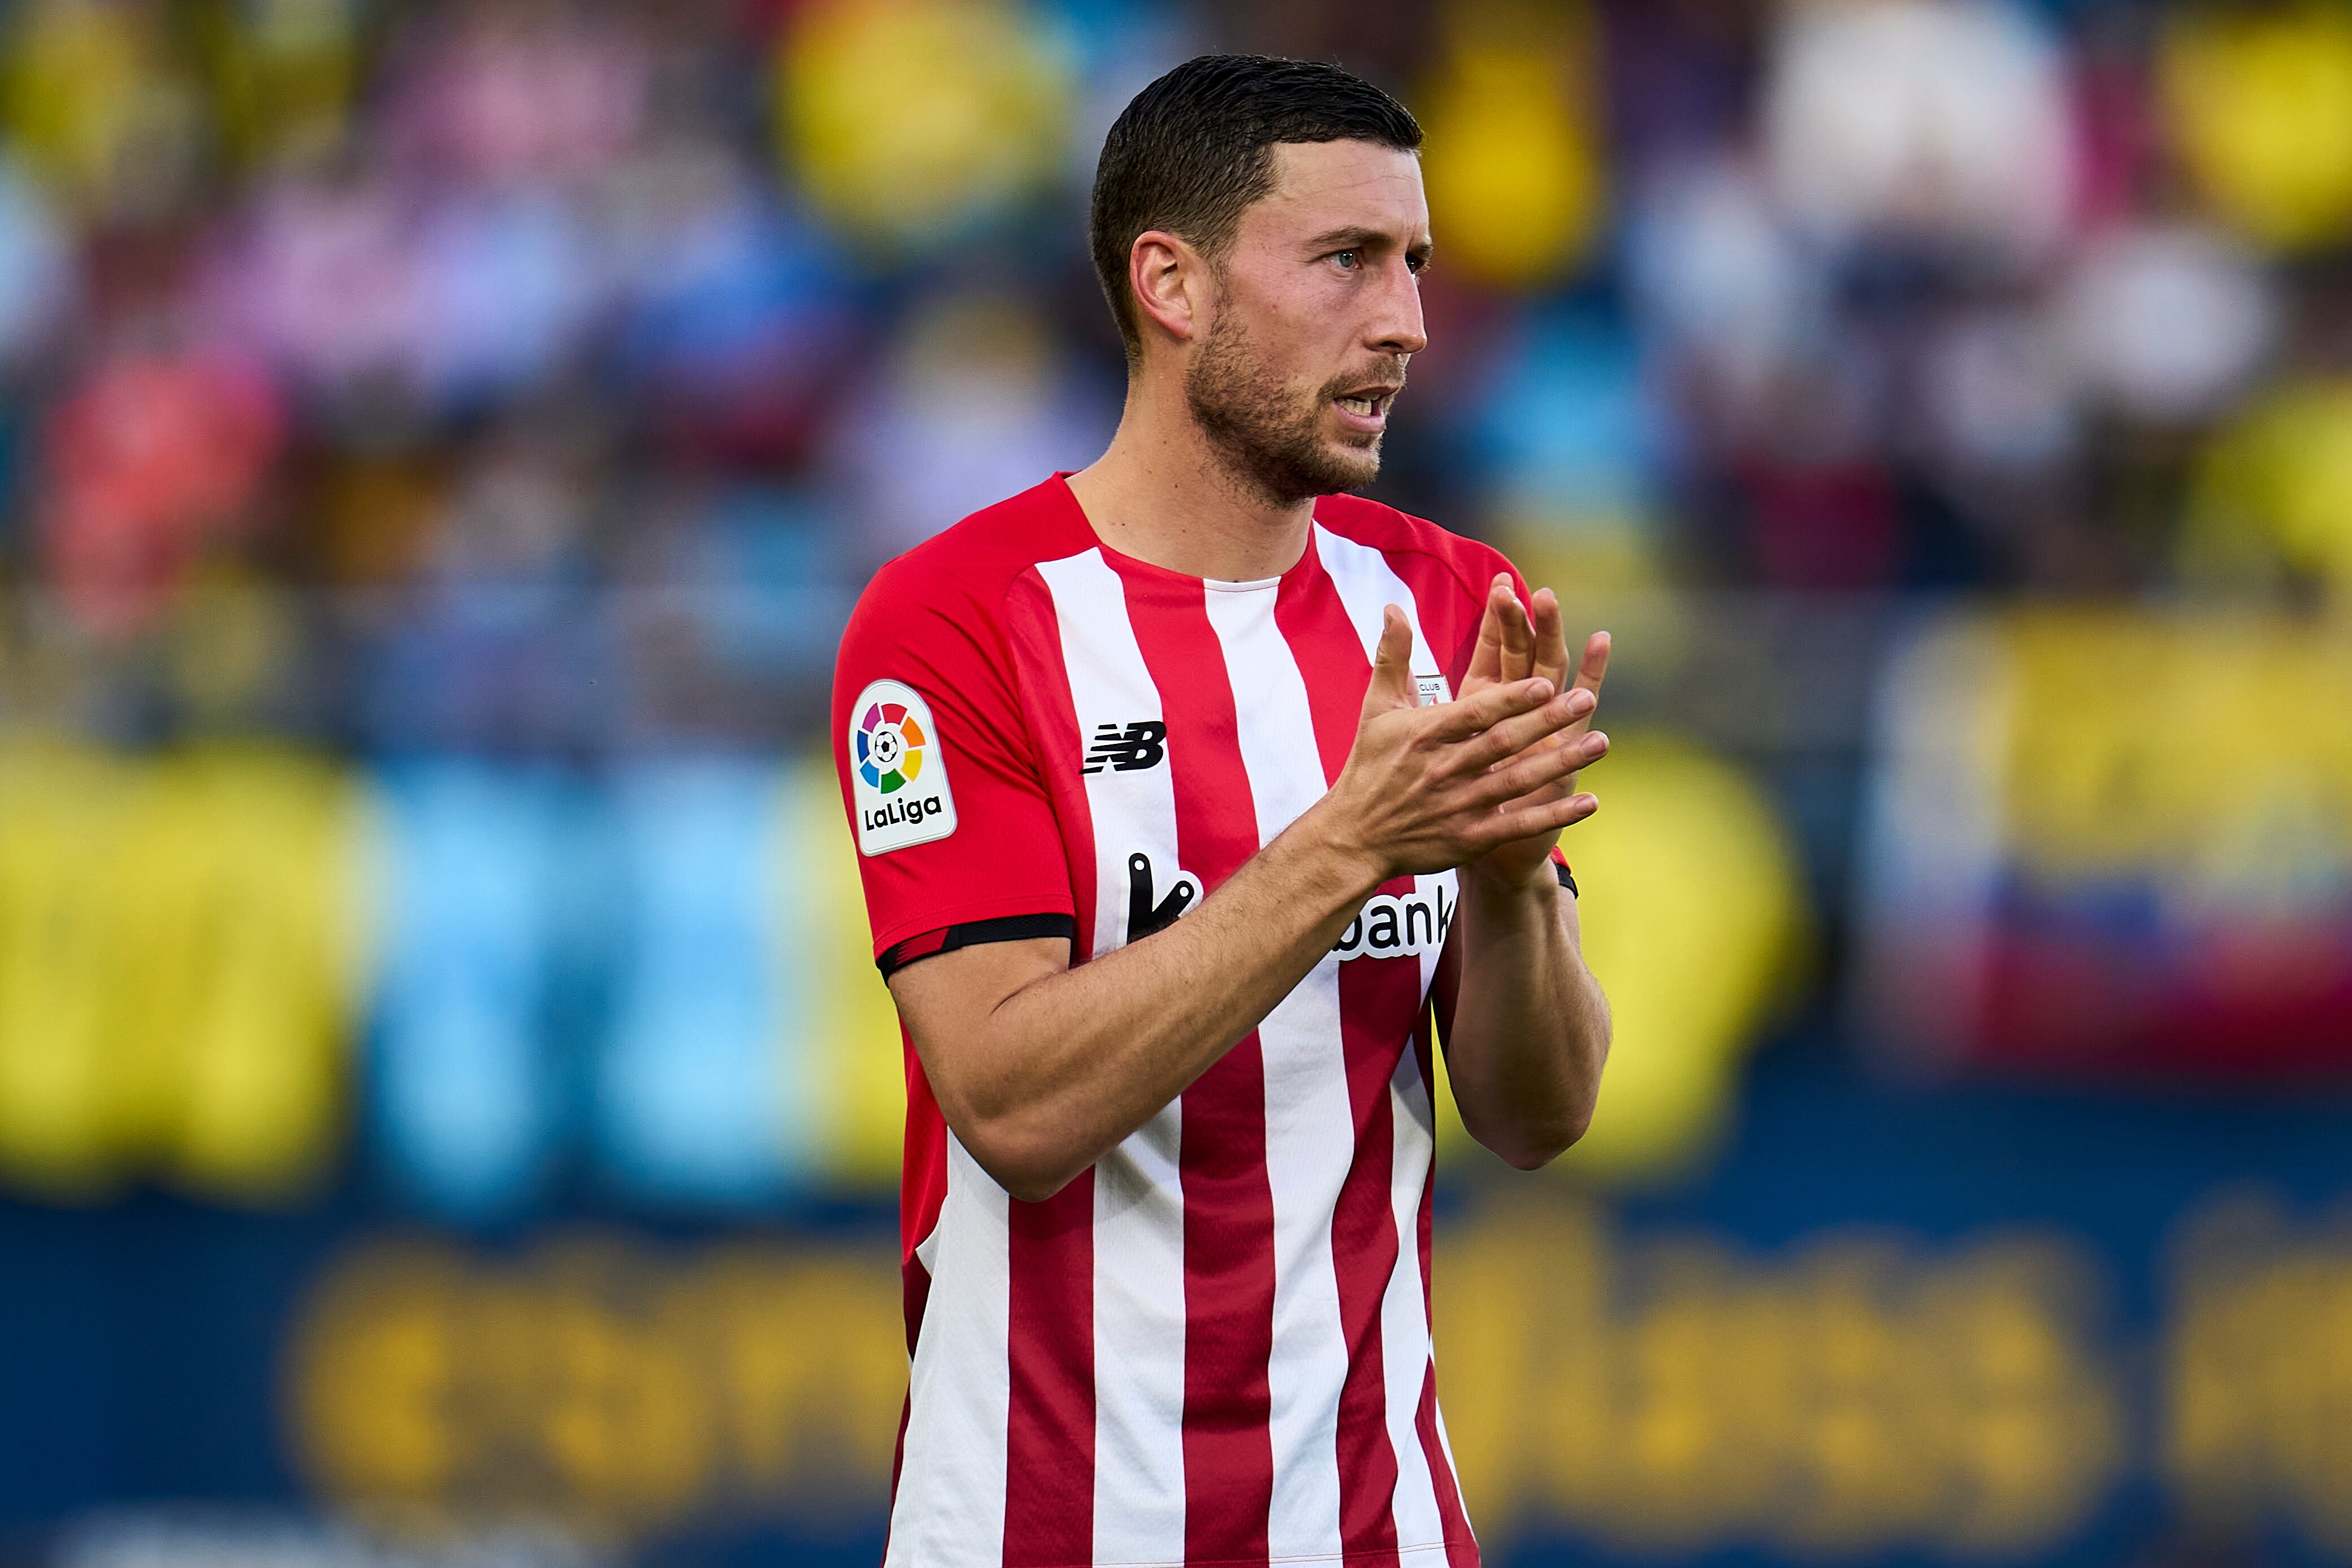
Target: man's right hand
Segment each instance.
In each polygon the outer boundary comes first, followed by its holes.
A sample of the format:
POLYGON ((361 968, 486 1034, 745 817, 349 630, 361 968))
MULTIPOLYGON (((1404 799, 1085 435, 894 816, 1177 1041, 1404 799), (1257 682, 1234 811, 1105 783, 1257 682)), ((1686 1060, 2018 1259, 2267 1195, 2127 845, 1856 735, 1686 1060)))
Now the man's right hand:
POLYGON ((1597 703, 1592 692, 1576 688, 1560 693, 1549 679, 1535 678, 1488 688, 1456 702, 1422 707, 1411 667, 1412 635, 1402 611, 1389 605, 1355 743, 1339 777, 1318 806, 1319 836, 1350 858, 1373 888, 1397 875, 1434 872, 1465 865, 1505 843, 1561 829, 1591 812, 1590 796, 1515 805, 1597 759, 1607 743, 1596 735, 1549 747, 1540 743, 1588 718, 1597 703))

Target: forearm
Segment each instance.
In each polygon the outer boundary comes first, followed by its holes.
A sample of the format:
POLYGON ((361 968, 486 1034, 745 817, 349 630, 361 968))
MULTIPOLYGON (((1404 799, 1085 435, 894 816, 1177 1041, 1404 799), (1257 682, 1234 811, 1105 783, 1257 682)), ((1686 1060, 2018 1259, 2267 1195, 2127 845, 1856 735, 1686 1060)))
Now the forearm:
POLYGON ((1150 1120, 1254 1029, 1329 951, 1380 879, 1380 868, 1322 834, 1320 814, 1310 812, 1244 866, 1194 910, 1161 931, 1085 963, 1033 981, 1005 997, 981 1023, 976 1037, 938 1043, 961 1058, 948 1117, 979 1163, 1018 1197, 1047 1196, 1150 1120))
POLYGON ((1539 882, 1505 883, 1465 868, 1459 920, 1462 961, 1452 1026, 1446 1038, 1448 1073, 1465 1126, 1479 1142, 1516 1166, 1528 1169, 1549 1162, 1580 1137, 1590 1121, 1609 1043, 1610 1016, 1602 991, 1582 961, 1575 898, 1558 886, 1547 864, 1539 882))

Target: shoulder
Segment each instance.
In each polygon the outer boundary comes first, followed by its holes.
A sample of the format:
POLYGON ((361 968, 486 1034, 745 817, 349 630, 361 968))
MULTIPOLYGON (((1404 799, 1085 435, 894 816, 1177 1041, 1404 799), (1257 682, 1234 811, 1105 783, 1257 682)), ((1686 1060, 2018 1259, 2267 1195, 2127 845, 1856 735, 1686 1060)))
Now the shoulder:
POLYGON ((1497 574, 1518 575, 1504 554, 1488 545, 1453 532, 1433 522, 1360 496, 1338 495, 1320 498, 1316 504, 1316 521, 1333 534, 1379 551, 1420 600, 1462 598, 1482 606, 1489 584, 1497 574))
POLYGON ((1005 605, 1010 590, 1036 564, 1082 551, 1094 542, 1081 511, 1058 476, 968 517, 882 566, 860 595, 843 639, 843 667, 884 652, 906 655, 946 671, 968 671, 973 660, 1001 666, 1005 605))
POLYGON ((974 616, 993 621, 1011 585, 1036 563, 1083 550, 1093 542, 1063 481, 1055 478, 974 513, 882 566, 860 596, 856 619, 866 618, 869 611, 919 620, 943 616, 968 626, 974 616))

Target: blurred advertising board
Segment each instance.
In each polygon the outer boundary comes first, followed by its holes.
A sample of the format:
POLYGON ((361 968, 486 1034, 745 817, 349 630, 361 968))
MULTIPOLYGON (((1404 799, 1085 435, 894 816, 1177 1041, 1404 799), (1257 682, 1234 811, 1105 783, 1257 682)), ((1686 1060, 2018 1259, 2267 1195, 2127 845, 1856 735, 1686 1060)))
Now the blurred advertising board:
POLYGON ((829 767, 761 758, 662 757, 592 770, 447 755, 365 764, 279 745, 215 743, 150 754, 13 735, 0 740, 0 1190, 49 1201, 111 1201, 149 1184, 211 1201, 267 1207, 309 1202, 344 1171, 355 1130, 415 1211, 460 1222, 511 1221, 580 1171, 644 1203, 735 1213, 811 1189, 887 1192, 895 1180, 904 1092, 896 1018, 869 960, 853 860, 829 767))
POLYGON ((2105 1075, 2301 1075, 2352 1073, 2352 634, 2340 625, 2214 615, 2042 610, 1956 615, 1927 626, 1888 665, 1880 695, 1874 781, 1862 855, 1857 989, 1865 1032, 1908 1064, 2105 1075))
MULTIPOLYGON (((1558 1174, 1486 1181, 1458 1160, 1435 1226, 1434 1300, 1447 1430, 1488 1563, 1501 1568, 1579 1564, 2060 1563, 2142 1568, 2189 1541, 2255 1553, 2198 1560, 2315 1565, 2352 1554, 2352 1361, 2341 1352, 2352 1285, 2336 1110, 2315 1105, 2190 1114, 1963 1090, 1916 1096, 1866 1086, 1822 1047, 1765 1063, 1723 1166, 1677 1195, 1604 1199, 1558 1174)), ((0 1540, 47 1542, 45 1568, 220 1562, 413 1568, 739 1568, 877 1561, 907 1369, 892 1225, 878 1207, 694 1226, 580 1211, 510 1233, 462 1233, 390 1223, 347 1198, 317 1215, 234 1215, 148 1202, 59 1218, 0 1202, 0 1241, 16 1287, 0 1304, 0 1540)))

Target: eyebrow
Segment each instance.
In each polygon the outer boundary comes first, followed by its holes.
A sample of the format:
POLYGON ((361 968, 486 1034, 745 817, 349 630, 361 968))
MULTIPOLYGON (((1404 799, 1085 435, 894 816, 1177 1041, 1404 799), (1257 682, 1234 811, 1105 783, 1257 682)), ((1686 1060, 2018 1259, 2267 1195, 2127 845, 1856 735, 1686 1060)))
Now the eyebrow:
MULTIPOLYGON (((1393 242, 1394 237, 1391 231, 1365 226, 1354 226, 1327 231, 1311 238, 1307 244, 1318 251, 1393 242)), ((1402 247, 1409 253, 1417 252, 1425 256, 1434 250, 1433 242, 1423 240, 1409 242, 1402 247)))

